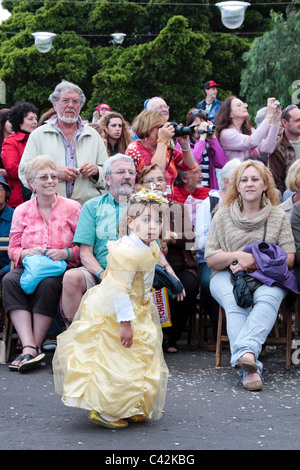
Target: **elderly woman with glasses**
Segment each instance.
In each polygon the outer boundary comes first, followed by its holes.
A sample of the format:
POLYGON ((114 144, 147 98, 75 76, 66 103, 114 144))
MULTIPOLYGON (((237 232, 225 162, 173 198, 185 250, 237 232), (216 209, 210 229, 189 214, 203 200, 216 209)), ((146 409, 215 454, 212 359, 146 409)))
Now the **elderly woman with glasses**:
POLYGON ((32 295, 26 294, 20 284, 20 279, 24 270, 23 263, 24 257, 36 254, 41 254, 49 257, 53 260, 65 260, 68 267, 74 267, 80 263, 79 248, 73 244, 73 240, 81 207, 78 202, 57 195, 58 172, 55 162, 50 156, 37 156, 26 165, 25 174, 28 183, 36 197, 22 204, 15 209, 13 216, 8 253, 9 257, 14 263, 16 267, 5 276, 2 281, 2 296, 5 313, 9 316, 19 336, 22 346, 22 353, 8 366, 13 370, 23 371, 38 366, 43 358, 41 347, 43 341, 55 316, 62 289, 62 276, 55 277, 51 276, 46 278, 39 283, 32 295))
POLYGON ((177 137, 181 147, 181 152, 170 144, 170 140, 174 137, 175 131, 174 127, 170 122, 166 122, 161 113, 157 111, 147 110, 143 110, 134 120, 132 126, 133 131, 137 134, 138 138, 128 145, 125 155, 129 155, 134 161, 137 173, 137 181, 143 167, 153 164, 156 164, 166 172, 166 190, 168 198, 172 199, 173 184, 177 175, 177 170, 189 171, 195 168, 195 161, 189 143, 189 136, 177 137))
POLYGON ((254 152, 258 156, 272 153, 275 148, 278 134, 281 111, 280 103, 274 98, 268 98, 266 117, 260 125, 255 131, 250 122, 247 103, 243 103, 240 99, 232 95, 225 99, 221 105, 215 122, 217 130, 216 134, 223 149, 229 160, 235 158, 239 158, 242 162, 249 157, 254 152))

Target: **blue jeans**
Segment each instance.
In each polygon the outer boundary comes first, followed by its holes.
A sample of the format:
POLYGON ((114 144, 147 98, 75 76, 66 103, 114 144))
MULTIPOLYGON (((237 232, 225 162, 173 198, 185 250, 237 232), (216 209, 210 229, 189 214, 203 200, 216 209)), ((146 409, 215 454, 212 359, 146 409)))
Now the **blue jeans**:
MULTIPOLYGON (((230 280, 230 275, 228 271, 221 271, 213 276, 210 283, 210 288, 212 295, 216 300, 225 310, 227 325, 227 334, 230 342, 231 358, 231 366, 236 367, 239 358, 248 352, 253 353, 258 367, 258 373, 262 376, 263 365, 258 359, 262 346, 267 338, 273 327, 276 320, 280 304, 287 294, 285 289, 275 286, 270 287, 265 285, 260 286, 253 294, 253 306, 249 308, 242 308, 237 305, 233 293, 233 286, 230 280)), ((247 373, 243 370, 243 380, 247 373)))

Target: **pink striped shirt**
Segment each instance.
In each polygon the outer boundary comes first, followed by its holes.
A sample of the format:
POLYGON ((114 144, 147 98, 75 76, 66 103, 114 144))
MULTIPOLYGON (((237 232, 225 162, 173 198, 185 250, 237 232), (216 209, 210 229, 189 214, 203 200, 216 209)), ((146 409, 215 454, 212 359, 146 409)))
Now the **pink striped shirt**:
POLYGON ((46 249, 62 249, 66 248, 73 250, 75 261, 67 261, 68 266, 79 266, 80 260, 79 247, 73 244, 73 240, 79 217, 81 206, 78 202, 57 195, 56 201, 54 202, 47 223, 37 205, 37 198, 34 198, 22 204, 15 209, 13 216, 9 240, 8 256, 15 263, 16 267, 21 266, 20 255, 23 249, 28 249, 40 246, 46 249))

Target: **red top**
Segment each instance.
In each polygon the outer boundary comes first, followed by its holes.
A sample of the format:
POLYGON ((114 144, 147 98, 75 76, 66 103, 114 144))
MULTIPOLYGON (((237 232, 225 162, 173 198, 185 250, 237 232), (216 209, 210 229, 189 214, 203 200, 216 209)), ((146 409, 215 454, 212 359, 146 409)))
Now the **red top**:
POLYGON ((29 134, 21 132, 17 132, 11 135, 10 135, 4 139, 2 147, 1 156, 3 163, 8 175, 6 179, 8 184, 12 186, 12 192, 10 197, 7 203, 9 206, 14 208, 23 203, 22 190, 22 184, 19 179, 18 172, 19 164, 27 142, 29 137, 29 134))
POLYGON ((198 188, 192 193, 190 193, 183 188, 184 187, 175 186, 173 189, 173 200, 182 203, 183 205, 190 194, 193 198, 203 200, 207 198, 209 193, 211 190, 211 188, 205 187, 198 188))
MULTIPOLYGON (((169 147, 167 151, 166 162, 166 188, 168 197, 172 199, 173 184, 177 175, 177 169, 184 171, 188 171, 192 169, 186 166, 183 160, 182 152, 174 147, 169 147)), ((126 150, 126 155, 130 156, 133 160, 136 168, 137 174, 137 180, 138 180, 140 173, 144 166, 148 166, 152 164, 153 153, 146 147, 143 144, 140 140, 135 140, 130 143, 126 150)))

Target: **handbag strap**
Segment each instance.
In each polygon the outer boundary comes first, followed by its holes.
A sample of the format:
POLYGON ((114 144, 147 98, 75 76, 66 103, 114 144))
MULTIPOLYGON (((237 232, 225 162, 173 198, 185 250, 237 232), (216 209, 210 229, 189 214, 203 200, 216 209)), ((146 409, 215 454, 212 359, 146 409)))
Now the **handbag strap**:
POLYGON ((267 227, 267 220, 266 220, 264 225, 264 229, 263 240, 261 241, 265 242, 267 227))

